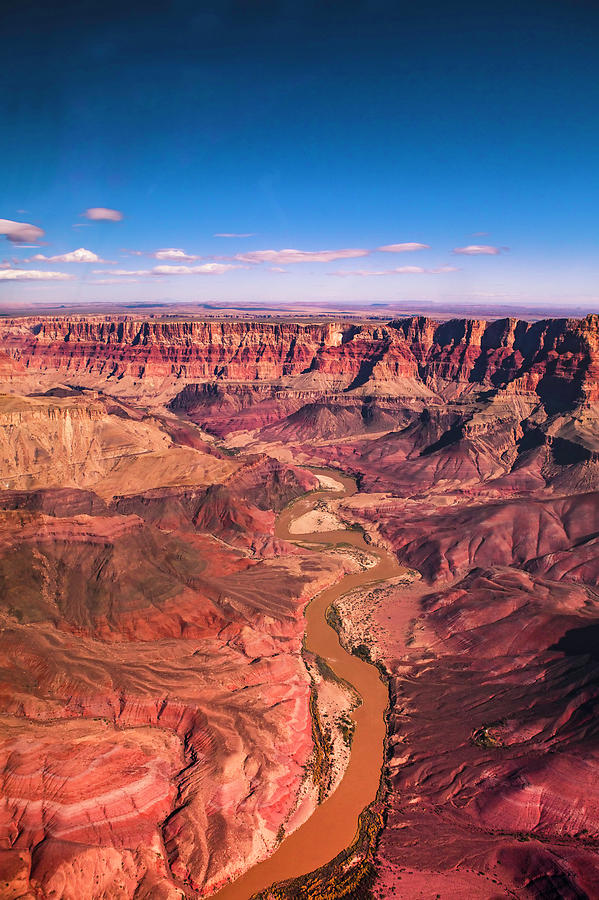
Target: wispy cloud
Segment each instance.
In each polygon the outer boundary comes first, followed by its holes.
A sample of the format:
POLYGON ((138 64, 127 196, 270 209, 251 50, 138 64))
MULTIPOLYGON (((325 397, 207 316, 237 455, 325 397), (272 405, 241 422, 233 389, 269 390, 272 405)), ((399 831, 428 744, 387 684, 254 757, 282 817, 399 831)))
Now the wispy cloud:
POLYGON ((120 253, 130 256, 136 256, 140 257, 145 256, 153 258, 162 261, 166 260, 184 262, 189 262, 198 260, 202 258, 200 255, 191 254, 180 248, 162 248, 152 251, 146 251, 122 248, 120 253))
POLYGON ((277 273, 288 274, 288 270, 282 267, 278 266, 273 266, 269 267, 269 271, 271 271, 277 273))
POLYGON ((123 218, 123 214, 121 211, 109 208, 99 207, 95 207, 93 208, 89 208, 82 213, 81 216, 94 221, 121 221, 123 218))
POLYGON ((6 219, 0 219, 0 235, 5 235, 8 240, 15 243, 35 243, 44 235, 44 231, 40 228, 29 223, 13 221, 6 219))
POLYGON ((212 275, 222 274, 228 271, 239 267, 231 264, 213 263, 206 263, 198 266, 175 266, 165 265, 157 266, 152 269, 152 274, 161 275, 185 275, 189 274, 212 275))
POLYGON ((459 271, 458 267, 450 266, 444 266, 433 268, 426 268, 418 266, 403 266, 395 268, 380 270, 340 270, 329 273, 329 274, 342 277, 349 277, 353 276, 362 277, 376 277, 396 275, 422 275, 431 274, 433 275, 452 272, 459 271))
POLYGON ((481 237, 488 236, 490 232, 484 231, 479 231, 472 233, 472 236, 477 237, 481 237))
POLYGON ((101 258, 94 252, 83 248, 79 248, 64 254, 48 257, 42 254, 37 254, 30 258, 27 262, 34 261, 42 261, 54 263, 107 263, 108 261, 101 258))
POLYGON ((378 251, 398 253, 411 252, 430 249, 430 245, 422 243, 412 242, 405 242, 403 243, 398 243, 381 246, 377 248, 378 251))
POLYGON ((92 274, 97 275, 108 274, 114 277, 142 276, 151 274, 151 270, 130 270, 118 269, 112 270, 92 270, 92 274))
POLYGON ((241 268, 235 264, 212 263, 206 263, 198 266, 176 265, 161 265, 155 266, 151 269, 133 270, 120 269, 112 270, 93 270, 93 275, 107 275, 127 278, 128 277, 163 276, 194 275, 220 275, 230 270, 241 268))
POLYGON ((61 272, 52 271, 30 270, 13 268, 9 269, 0 269, 0 280, 24 281, 43 280, 58 280, 62 281, 74 279, 73 275, 61 272))
POLYGON ((111 285, 130 284, 139 283, 140 279, 134 278, 123 279, 115 278, 108 278, 104 279, 97 279, 89 281, 88 284, 97 285, 111 285))
POLYGON ((370 251, 366 249, 350 249, 307 251, 292 249, 273 250, 269 249, 237 254, 234 258, 244 262, 258 263, 267 262, 275 264, 285 264, 319 262, 330 262, 336 260, 368 256, 370 251))
POLYGON ((489 245, 478 245, 474 244, 461 247, 454 248, 453 253, 460 255, 499 255, 502 251, 508 248, 500 248, 489 245))
POLYGON ((224 238, 248 238, 256 235, 254 233, 215 233, 213 237, 224 238))

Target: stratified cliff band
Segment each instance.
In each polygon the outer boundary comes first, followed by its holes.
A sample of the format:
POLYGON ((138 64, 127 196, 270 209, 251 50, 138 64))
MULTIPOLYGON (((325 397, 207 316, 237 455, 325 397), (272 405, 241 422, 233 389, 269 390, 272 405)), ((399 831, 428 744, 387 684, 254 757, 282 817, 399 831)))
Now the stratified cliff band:
POLYGON ((344 523, 362 526, 371 540, 393 551, 410 575, 347 595, 331 613, 345 646, 378 663, 389 679, 390 707, 380 812, 383 825, 359 890, 371 897, 591 897, 599 895, 598 666, 599 593, 599 316, 538 322, 408 319, 379 324, 149 320, 113 317, 0 320, 0 717, 0 897, 166 898, 205 896, 267 855, 307 817, 344 771, 350 739, 346 717, 356 699, 302 651, 305 604, 321 589, 369 562, 355 554, 302 548, 274 536, 275 516, 288 502, 319 484, 309 465, 342 470, 356 477, 360 491, 319 509, 321 530, 344 523), (323 787, 322 753, 330 757, 323 787))

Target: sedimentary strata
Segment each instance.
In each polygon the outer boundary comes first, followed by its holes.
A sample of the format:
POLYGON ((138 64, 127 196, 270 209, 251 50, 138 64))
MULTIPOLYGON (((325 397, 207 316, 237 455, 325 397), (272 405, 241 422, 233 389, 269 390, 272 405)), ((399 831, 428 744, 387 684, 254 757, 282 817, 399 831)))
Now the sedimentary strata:
POLYGON ((313 660, 301 657, 305 604, 317 591, 368 560, 306 549, 274 535, 275 518, 289 501, 319 484, 304 465, 336 467, 357 477, 359 492, 320 509, 321 527, 356 524, 414 574, 408 579, 351 594, 336 605, 336 622, 346 646, 378 662, 389 681, 388 747, 377 808, 368 814, 368 849, 304 883, 337 896, 366 887, 374 896, 591 897, 599 893, 596 767, 599 485, 598 373, 599 318, 539 322, 403 319, 382 325, 112 320, 108 317, 3 320, 0 324, 0 512, 2 803, 0 810, 0 880, 11 896, 201 897, 274 850, 289 824, 309 814, 318 798, 305 781, 315 758, 314 690, 324 692, 317 719, 345 715, 313 660))

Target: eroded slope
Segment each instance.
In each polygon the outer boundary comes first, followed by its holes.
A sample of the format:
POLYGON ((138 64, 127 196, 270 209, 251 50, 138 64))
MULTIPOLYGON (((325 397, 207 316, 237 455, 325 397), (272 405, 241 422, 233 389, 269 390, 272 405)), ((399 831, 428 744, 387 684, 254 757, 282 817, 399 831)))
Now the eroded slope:
POLYGON ((517 322, 399 320, 385 326, 63 320, 2 322, 4 413, 13 431, 2 446, 4 480, 1 573, 6 586, 4 703, 6 803, 3 813, 6 880, 20 892, 97 885, 92 896, 173 896, 190 886, 198 894, 274 847, 278 830, 292 813, 313 742, 308 707, 310 680, 300 655, 303 605, 311 593, 341 573, 342 558, 303 553, 273 538, 274 512, 315 482, 296 465, 334 465, 357 476, 361 491, 333 512, 356 522, 421 577, 351 595, 336 612, 345 643, 376 659, 388 672, 391 696, 382 833, 359 884, 375 896, 592 897, 599 893, 596 705, 599 692, 596 665, 599 479, 598 376, 599 319, 517 322), (116 770, 131 772, 130 788, 117 780, 108 800, 97 801, 116 770), (72 780, 82 779, 80 808, 71 796, 72 780), (69 779, 59 778, 68 759, 69 779))

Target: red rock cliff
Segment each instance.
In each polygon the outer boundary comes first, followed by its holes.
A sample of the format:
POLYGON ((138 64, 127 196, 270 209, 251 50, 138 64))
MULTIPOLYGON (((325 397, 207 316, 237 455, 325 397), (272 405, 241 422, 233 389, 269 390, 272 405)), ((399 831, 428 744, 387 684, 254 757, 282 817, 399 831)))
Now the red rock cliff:
POLYGON ((256 381, 312 375, 320 386, 355 388, 370 382, 419 385, 421 391, 460 392, 475 385, 570 399, 580 395, 595 400, 599 358, 599 316, 582 319, 550 319, 533 323, 508 318, 492 322, 462 319, 441 323, 422 317, 397 320, 384 325, 316 324, 239 322, 144 322, 103 318, 12 319, 0 324, 0 350, 15 362, 14 378, 22 377, 18 371, 68 374, 70 379, 167 379, 170 383, 211 380, 256 381))

